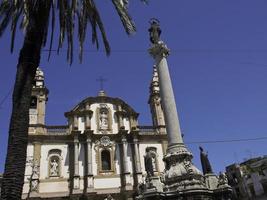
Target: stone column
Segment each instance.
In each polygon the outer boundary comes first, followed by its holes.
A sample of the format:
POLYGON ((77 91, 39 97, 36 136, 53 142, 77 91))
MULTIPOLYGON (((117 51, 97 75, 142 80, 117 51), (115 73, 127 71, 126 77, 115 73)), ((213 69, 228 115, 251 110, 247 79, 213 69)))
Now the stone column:
POLYGON ((118 107, 118 111, 116 112, 118 119, 118 128, 119 130, 124 129, 124 125, 123 121, 122 110, 121 105, 118 105, 117 109, 118 107))
POLYGON ((142 180, 142 173, 141 168, 140 155, 139 151, 138 142, 139 142, 137 138, 135 137, 133 140, 134 145, 135 159, 135 163, 136 169, 135 167, 136 171, 137 181, 139 184, 142 180))
POLYGON ((168 137, 168 143, 169 151, 176 151, 175 147, 183 145, 183 141, 180 129, 179 121, 178 116, 172 85, 168 67, 166 58, 169 54, 169 50, 163 42, 159 42, 158 44, 154 44, 149 50, 151 55, 153 56, 155 60, 159 78, 160 92, 160 94, 166 126, 168 137))
POLYGON ((93 174, 92 157, 92 145, 91 136, 89 135, 87 135, 86 146, 87 146, 86 150, 87 148, 87 153, 84 155, 87 155, 87 159, 84 160, 87 160, 87 192, 92 192, 93 188, 93 174))
POLYGON ((74 191, 77 190, 79 190, 80 186, 80 182, 79 169, 79 159, 78 161, 79 155, 79 145, 78 134, 74 136, 74 172, 73 187, 74 191))
POLYGON ((37 117, 37 123, 40 124, 45 124, 45 111, 46 97, 44 96, 39 96, 37 99, 38 103, 37 104, 37 111, 38 109, 37 114, 38 112, 37 117))
POLYGON ((93 113, 94 112, 88 109, 90 108, 89 105, 86 105, 85 118, 85 124, 84 122, 85 128, 84 126, 85 130, 90 130, 91 128, 91 118, 93 113))
POLYGON ((78 116, 76 115, 74 115, 74 120, 73 118, 74 122, 73 127, 74 130, 78 130, 78 116))
POLYGON ((85 117, 85 130, 91 129, 91 120, 89 114, 86 114, 85 117))
POLYGON ((163 181, 165 184, 165 189, 170 192, 181 191, 187 191, 191 189, 193 184, 195 189, 205 192, 207 187, 203 185, 203 176, 197 168, 193 165, 192 161, 192 155, 186 148, 183 142, 183 139, 181 134, 176 104, 167 62, 167 57, 170 51, 164 43, 159 37, 161 33, 159 26, 158 21, 154 20, 151 22, 151 26, 149 30, 150 34, 150 40, 152 44, 149 52, 155 60, 155 65, 157 69, 159 81, 159 85, 160 95, 165 121, 168 140, 168 144, 167 153, 163 159, 166 165, 165 166, 163 181), (172 184, 176 182, 179 182, 179 184, 172 184))
POLYGON ((127 147, 128 145, 127 140, 125 136, 123 136, 122 139, 122 152, 123 156, 122 154, 123 164, 123 171, 124 169, 123 173, 125 178, 126 189, 127 191, 127 185, 130 185, 131 184, 130 175, 129 169, 128 166, 127 151, 127 147))
POLYGON ((127 140, 124 136, 122 139, 123 158, 123 163, 124 173, 128 173, 129 172, 128 167, 127 152, 127 144, 128 146, 127 141, 127 140))

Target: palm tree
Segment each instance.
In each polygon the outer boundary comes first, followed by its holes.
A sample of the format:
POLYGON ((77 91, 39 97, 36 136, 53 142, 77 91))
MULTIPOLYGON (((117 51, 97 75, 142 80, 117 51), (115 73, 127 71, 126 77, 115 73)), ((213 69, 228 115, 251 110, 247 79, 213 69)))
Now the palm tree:
MULTIPOLYGON (((91 25, 91 30, 92 40, 98 49, 98 41, 97 30, 100 30, 107 56, 110 52, 110 47, 105 32, 104 27, 94 0, 3 0, 0 4, 0 37, 10 23, 12 32, 11 52, 13 51, 15 34, 19 22, 19 27, 24 29, 25 33, 23 45, 18 60, 16 76, 12 99, 13 103, 12 108, 12 112, 9 130, 8 146, 2 185, 1 199, 6 200, 16 200, 21 199, 22 189, 23 188, 25 167, 29 120, 29 111, 33 80, 35 76, 36 70, 39 65, 42 48, 46 45, 49 27, 51 28, 51 33, 49 49, 51 51, 54 35, 54 30, 56 18, 58 18, 59 22, 58 50, 61 48, 65 38, 67 38, 67 60, 72 64, 73 52, 73 34, 75 30, 75 24, 78 23, 77 27, 78 33, 78 38, 80 49, 80 61, 82 58, 83 46, 86 35, 87 25, 91 25)), ((128 35, 135 31, 135 27, 127 11, 127 4, 128 0, 111 0, 115 8, 128 35)))

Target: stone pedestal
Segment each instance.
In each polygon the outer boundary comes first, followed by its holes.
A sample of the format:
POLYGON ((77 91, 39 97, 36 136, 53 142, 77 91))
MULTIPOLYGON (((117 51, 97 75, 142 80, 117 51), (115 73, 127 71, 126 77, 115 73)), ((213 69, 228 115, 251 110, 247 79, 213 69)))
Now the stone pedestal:
POLYGON ((87 178, 87 190, 86 188, 87 193, 90 193, 94 191, 94 181, 93 183, 94 179, 93 175, 88 175, 87 178))
POLYGON ((125 183, 125 190, 132 190, 133 189, 132 184, 130 172, 126 172, 124 173, 125 183))
POLYGON ((205 174, 205 183, 208 188, 208 189, 213 190, 217 188, 218 184, 218 177, 214 174, 205 174))
POLYGON ((74 176, 73 179, 73 190, 74 188, 73 192, 76 193, 74 192, 80 189, 80 177, 78 176, 74 176))

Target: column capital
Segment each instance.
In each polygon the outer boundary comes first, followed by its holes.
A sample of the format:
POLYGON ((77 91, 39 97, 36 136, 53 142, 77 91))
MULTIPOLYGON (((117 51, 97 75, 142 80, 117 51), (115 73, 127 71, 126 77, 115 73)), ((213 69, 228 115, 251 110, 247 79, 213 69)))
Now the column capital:
POLYGON ((140 141, 139 140, 136 136, 133 138, 133 143, 136 144, 140 141))
POLYGON ((156 44, 152 44, 152 45, 148 50, 150 55, 155 59, 159 57, 161 58, 165 57, 165 58, 170 54, 170 50, 167 46, 163 41, 160 41, 156 44))
POLYGON ((127 143, 127 138, 124 136, 122 136, 122 140, 121 138, 122 143, 127 143))

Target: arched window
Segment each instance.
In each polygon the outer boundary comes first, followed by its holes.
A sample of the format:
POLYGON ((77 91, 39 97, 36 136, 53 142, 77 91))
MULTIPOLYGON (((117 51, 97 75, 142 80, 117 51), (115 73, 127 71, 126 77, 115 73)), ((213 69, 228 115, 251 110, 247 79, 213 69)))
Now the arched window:
POLYGON ((51 150, 50 150, 48 154, 48 173, 49 177, 60 177, 61 169, 61 150, 55 149, 51 150))
POLYGON ((106 150, 103 150, 101 153, 101 165, 102 171, 110 171, 111 169, 111 158, 110 151, 106 150))

